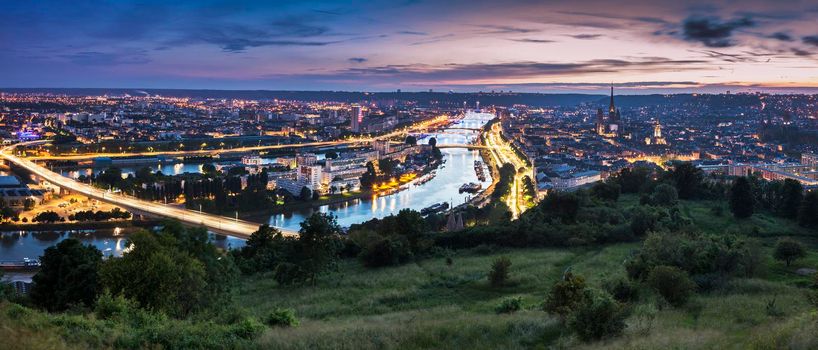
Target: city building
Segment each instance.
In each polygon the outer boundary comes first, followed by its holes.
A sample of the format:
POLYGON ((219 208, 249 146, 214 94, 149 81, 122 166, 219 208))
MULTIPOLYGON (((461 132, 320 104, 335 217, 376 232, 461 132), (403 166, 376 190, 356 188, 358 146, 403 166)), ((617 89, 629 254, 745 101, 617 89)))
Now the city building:
POLYGON ((361 132, 361 123, 363 120, 363 114, 362 107, 357 104, 353 104, 351 108, 350 125, 351 131, 356 132, 361 132))
POLYGON ((27 207, 32 208, 40 204, 46 199, 47 193, 44 191, 30 188, 26 185, 21 183, 17 177, 13 176, 0 176, 0 199, 4 205, 16 211, 22 211, 27 207))
POLYGON ((610 102, 606 118, 601 108, 597 110, 597 113, 595 126, 595 130, 597 134, 608 137, 617 137, 620 133, 620 111, 615 107, 613 86, 611 86, 610 102))

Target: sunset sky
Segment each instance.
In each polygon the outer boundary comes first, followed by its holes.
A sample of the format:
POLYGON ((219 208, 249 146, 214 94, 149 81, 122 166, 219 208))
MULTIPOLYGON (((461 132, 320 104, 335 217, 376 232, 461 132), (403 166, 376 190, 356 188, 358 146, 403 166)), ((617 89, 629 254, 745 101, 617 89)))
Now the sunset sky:
POLYGON ((818 91, 818 2, 812 1, 445 1, 305 1, 301 2, 219 1, 0 1, 0 87, 117 87, 226 89, 411 91, 427 89, 465 91, 508 90, 538 92, 600 92, 613 82, 625 93, 694 91, 818 91))

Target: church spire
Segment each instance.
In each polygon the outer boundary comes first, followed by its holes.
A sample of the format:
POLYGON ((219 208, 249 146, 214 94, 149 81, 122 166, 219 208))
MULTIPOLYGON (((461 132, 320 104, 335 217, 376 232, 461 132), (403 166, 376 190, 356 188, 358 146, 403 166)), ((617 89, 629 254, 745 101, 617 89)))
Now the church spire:
POLYGON ((613 113, 616 111, 614 101, 614 88, 612 83, 611 86, 611 93, 610 98, 609 113, 613 113))

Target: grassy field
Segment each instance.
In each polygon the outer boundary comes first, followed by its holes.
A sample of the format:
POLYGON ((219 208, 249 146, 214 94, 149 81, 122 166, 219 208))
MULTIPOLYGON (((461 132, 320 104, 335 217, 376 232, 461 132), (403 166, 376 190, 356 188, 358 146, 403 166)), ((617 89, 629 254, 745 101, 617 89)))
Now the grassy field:
MULTIPOLYGON (((291 328, 268 328, 254 341, 235 343, 232 347, 296 349, 405 349, 426 348, 519 349, 542 348, 681 349, 818 349, 818 316, 803 294, 814 279, 794 274, 798 267, 818 267, 818 253, 814 234, 788 221, 766 215, 758 215, 746 220, 734 220, 726 208, 723 215, 715 215, 710 202, 683 202, 680 210, 706 232, 735 232, 760 237, 766 257, 761 273, 754 279, 733 279, 715 292, 696 294, 685 307, 672 308, 645 288, 641 288, 639 299, 631 305, 626 331, 621 337, 593 343, 581 343, 557 320, 540 309, 546 293, 567 269, 586 278, 591 287, 602 288, 605 281, 625 276, 623 262, 640 243, 615 244, 602 247, 517 249, 483 247, 453 252, 396 267, 367 270, 354 260, 342 261, 336 272, 322 277, 315 286, 281 287, 268 275, 242 277, 233 294, 233 300, 222 306, 231 313, 261 319, 279 307, 294 309, 301 325, 291 328), (793 236, 809 246, 808 256, 789 267, 771 258, 773 245, 779 236, 793 236), (486 276, 493 261, 502 255, 511 258, 511 284, 501 288, 490 288, 486 276), (497 314, 494 307, 504 299, 517 295, 523 299, 523 310, 512 314, 497 314), (769 303, 774 303, 775 312, 770 312, 769 303), (453 258, 449 266, 444 256, 453 258)), ((121 326, 112 332, 110 324, 87 315, 74 320, 78 328, 65 328, 65 316, 48 316, 32 310, 26 310, 31 320, 23 322, 9 315, 20 312, 18 307, 0 304, 0 339, 24 339, 8 348, 85 348, 108 344, 99 338, 114 337, 129 330, 121 326)), ((619 205, 635 203, 634 197, 625 197, 619 205)), ((191 322, 170 320, 172 326, 191 322)))
MULTIPOLYGON (((645 293, 633 307, 633 315, 628 319, 629 327, 623 337, 600 343, 582 344, 572 337, 559 322, 540 309, 546 293, 568 267, 576 274, 586 277, 591 286, 600 287, 605 280, 625 274, 621 263, 636 245, 622 244, 593 250, 583 249, 567 250, 537 249, 496 252, 484 255, 473 251, 456 254, 450 267, 443 258, 428 259, 418 264, 375 270, 365 270, 352 262, 345 263, 337 275, 325 278, 318 286, 293 289, 279 289, 269 278, 259 277, 244 280, 236 295, 247 312, 261 316, 277 307, 293 308, 303 321, 298 328, 269 330, 259 341, 261 345, 279 348, 516 348, 556 347, 661 348, 748 348, 774 339, 780 325, 807 317, 809 307, 801 289, 779 274, 793 274, 772 260, 767 262, 769 269, 763 278, 732 280, 725 288, 711 294, 698 295, 683 309, 664 307, 656 296, 645 293), (499 289, 490 288, 485 276, 493 260, 500 256, 511 256, 513 285, 499 289), (509 315, 496 315, 493 307, 508 296, 522 296, 525 310, 509 315), (784 314, 779 317, 767 316, 766 305, 772 299, 784 314)), ((812 252, 808 260, 818 259, 818 254, 812 252)))

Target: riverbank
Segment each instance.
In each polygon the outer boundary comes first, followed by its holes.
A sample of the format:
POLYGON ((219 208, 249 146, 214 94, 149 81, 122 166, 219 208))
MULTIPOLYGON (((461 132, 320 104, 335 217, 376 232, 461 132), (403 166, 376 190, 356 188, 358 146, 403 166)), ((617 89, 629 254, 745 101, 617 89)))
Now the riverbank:
POLYGON ((21 231, 31 232, 32 231, 60 231, 83 230, 89 230, 125 228, 131 227, 142 228, 148 228, 156 226, 160 224, 161 220, 121 220, 117 221, 101 221, 79 222, 57 223, 28 223, 24 224, 16 223, 0 223, 0 232, 21 231))

